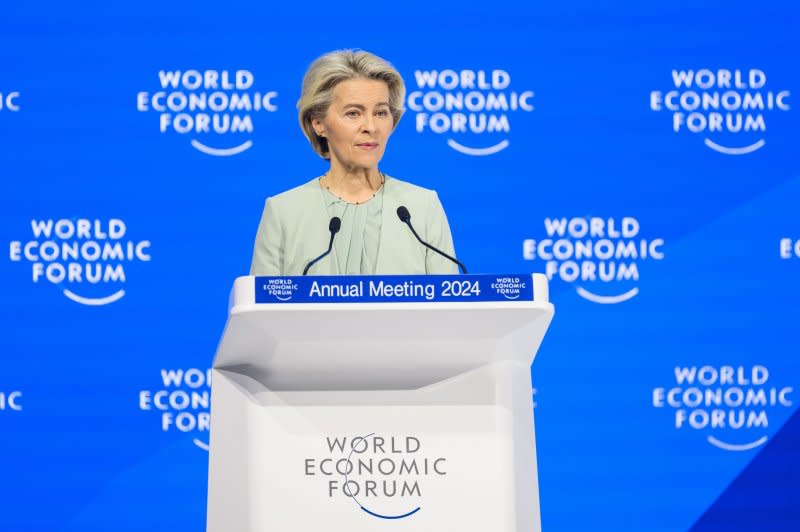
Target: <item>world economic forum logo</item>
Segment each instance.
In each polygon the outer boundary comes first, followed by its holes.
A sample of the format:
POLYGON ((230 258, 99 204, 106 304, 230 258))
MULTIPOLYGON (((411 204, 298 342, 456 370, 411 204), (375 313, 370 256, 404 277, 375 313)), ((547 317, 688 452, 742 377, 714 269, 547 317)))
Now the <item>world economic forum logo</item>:
POLYGON ((703 137, 703 141, 708 148, 727 155, 740 155, 752 153, 764 146, 766 142, 767 122, 766 117, 773 113, 790 111, 790 91, 768 87, 766 72, 759 69, 740 70, 699 68, 701 69, 672 70, 672 88, 665 90, 655 90, 650 92, 650 109, 656 112, 667 111, 672 113, 672 129, 676 134, 686 132, 703 137))
POLYGON ((137 111, 142 112, 156 112, 159 117, 159 131, 163 134, 173 133, 191 138, 191 145, 199 151, 212 156, 233 156, 248 150, 253 144, 254 114, 277 111, 277 91, 256 89, 255 76, 248 70, 229 71, 225 70, 163 70, 158 73, 159 89, 153 92, 142 91, 137 94, 137 111))
POLYGON ((65 219, 32 219, 31 224, 32 240, 10 242, 10 261, 31 263, 32 283, 47 282, 59 287, 65 296, 78 303, 91 306, 106 305, 120 300, 126 293, 124 287, 127 280, 127 266, 137 262, 147 262, 151 261, 149 240, 133 240, 127 237, 128 229, 123 220, 114 217, 106 220, 81 218, 65 219))
POLYGON ((160 413, 160 426, 162 432, 176 432, 184 434, 193 434, 193 444, 204 451, 209 451, 208 436, 210 428, 210 403, 211 369, 189 368, 161 368, 160 373, 160 384, 158 388, 139 391, 139 411, 154 411, 160 413))
POLYGON ((575 285, 577 293, 586 300, 601 304, 615 304, 629 300, 639 293, 640 264, 646 261, 659 261, 664 259, 664 238, 649 238, 642 235, 639 221, 632 217, 612 218, 590 217, 558 218, 546 218, 544 222, 545 236, 540 239, 527 239, 523 241, 522 251, 524 260, 543 261, 546 275, 551 280, 555 277, 575 285))
POLYGON ((704 365, 700 366, 679 366, 674 368, 674 383, 667 387, 655 387, 652 396, 652 406, 657 409, 672 409, 674 413, 674 426, 676 430, 703 433, 709 444, 727 451, 747 451, 763 445, 769 439, 766 434, 769 424, 769 416, 778 409, 792 407, 793 386, 772 383, 769 369, 764 365, 743 366, 722 366, 704 365))
POLYGON ((268 278, 262 286, 262 291, 268 298, 283 302, 291 301, 292 298, 299 289, 299 285, 296 280, 295 280, 290 277, 284 278, 268 278))
POLYGON ((517 276, 506 276, 502 277, 497 277, 494 281, 490 283, 490 288, 495 291, 498 295, 502 295, 506 300, 518 300, 522 293, 522 291, 526 289, 527 285, 531 282, 530 278, 521 278, 517 276))
POLYGON ((0 391, 0 412, 4 411, 13 412, 19 412, 23 410, 22 401, 22 391, 16 390, 10 391, 0 391))
POLYGON ((533 112, 534 91, 513 87, 510 73, 504 69, 484 70, 444 70, 415 70, 414 75, 416 89, 409 92, 407 98, 407 107, 414 115, 415 128, 418 134, 433 134, 445 138, 448 146, 454 150, 470 156, 488 156, 499 152, 510 146, 511 122, 513 115, 533 112))
POLYGON ((4 92, 0 91, 0 111, 15 112, 20 111, 20 91, 10 91, 4 92))
POLYGON ((433 482, 447 476, 447 458, 440 456, 431 456, 426 453, 423 442, 419 437, 409 435, 369 433, 357 436, 325 436, 324 452, 321 456, 304 458, 304 474, 310 479, 320 479, 324 481, 326 493, 330 499, 348 499, 361 511, 372 518, 394 520, 410 518, 422 509, 422 500, 429 482, 433 482))

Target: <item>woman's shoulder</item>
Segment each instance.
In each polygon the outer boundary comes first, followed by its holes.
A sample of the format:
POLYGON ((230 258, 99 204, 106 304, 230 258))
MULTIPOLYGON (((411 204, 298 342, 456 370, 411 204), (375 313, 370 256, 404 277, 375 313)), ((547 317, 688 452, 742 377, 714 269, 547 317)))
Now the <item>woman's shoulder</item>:
POLYGON ((293 208, 301 204, 311 202, 318 201, 319 188, 318 183, 319 178, 315 178, 305 183, 267 198, 268 202, 275 208, 289 207, 293 208))
POLYGON ((436 195, 436 190, 430 189, 396 178, 387 175, 386 178, 387 193, 389 191, 399 197, 404 197, 424 199, 428 199, 436 195))

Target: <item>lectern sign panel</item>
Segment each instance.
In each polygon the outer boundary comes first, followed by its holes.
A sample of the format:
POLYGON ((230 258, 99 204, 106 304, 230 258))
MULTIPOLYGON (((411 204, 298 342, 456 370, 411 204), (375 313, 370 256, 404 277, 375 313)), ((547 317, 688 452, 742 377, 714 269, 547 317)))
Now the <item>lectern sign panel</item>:
POLYGON ((447 455, 432 455, 423 443, 424 435, 398 435, 378 434, 374 432, 366 435, 351 436, 345 435, 339 436, 325 435, 322 452, 315 456, 304 458, 304 475, 310 480, 322 479, 314 483, 313 490, 323 488, 329 499, 350 500, 362 511, 375 518, 390 519, 401 519, 410 517, 419 511, 423 503, 423 496, 431 491, 431 484, 447 476, 447 455))
MULTIPOLYGON (((359 405, 315 406, 247 407, 247 437, 251 456, 247 466, 249 495, 263 501, 243 528, 213 529, 222 532, 229 530, 314 532, 324 530, 355 532, 402 530, 412 532, 446 531, 483 532, 534 532, 537 527, 517 527, 514 503, 517 467, 528 475, 536 474, 529 462, 515 463, 513 452, 515 437, 531 438, 514 434, 515 420, 507 408, 495 405, 380 405, 382 391, 359 394, 359 405)), ((535 505, 535 492, 525 492, 526 504, 535 505)), ((438 400, 452 396, 443 391, 438 400)))
POLYGON ((507 301, 512 300, 533 301, 533 285, 531 274, 489 275, 415 275, 393 276, 347 276, 255 277, 255 303, 312 303, 449 302, 507 301))

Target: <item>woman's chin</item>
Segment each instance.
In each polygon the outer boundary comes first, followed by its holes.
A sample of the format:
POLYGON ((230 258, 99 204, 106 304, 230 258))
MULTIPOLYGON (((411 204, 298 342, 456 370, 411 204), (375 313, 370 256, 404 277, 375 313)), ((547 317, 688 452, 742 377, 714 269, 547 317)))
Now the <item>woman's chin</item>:
POLYGON ((354 171, 364 170, 368 170, 376 168, 381 158, 379 157, 360 157, 353 160, 349 161, 344 166, 354 171))

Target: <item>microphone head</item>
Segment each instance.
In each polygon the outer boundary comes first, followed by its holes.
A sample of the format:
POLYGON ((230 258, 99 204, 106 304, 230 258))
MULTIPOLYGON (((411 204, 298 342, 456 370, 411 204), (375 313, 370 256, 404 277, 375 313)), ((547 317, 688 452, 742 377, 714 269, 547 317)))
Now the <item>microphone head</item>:
POLYGON ((341 227, 341 219, 338 217, 332 217, 329 224, 329 231, 332 233, 338 233, 341 227))
POLYGON ((403 223, 407 223, 410 222, 411 217, 409 212, 408 210, 405 206, 401 206, 397 208, 397 214, 399 218, 403 223))

